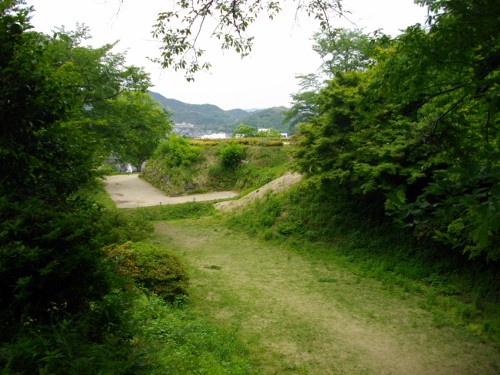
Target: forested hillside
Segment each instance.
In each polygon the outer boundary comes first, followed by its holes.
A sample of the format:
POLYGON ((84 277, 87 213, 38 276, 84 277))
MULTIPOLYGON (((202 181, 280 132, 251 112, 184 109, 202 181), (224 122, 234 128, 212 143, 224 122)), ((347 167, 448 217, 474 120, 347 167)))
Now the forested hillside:
POLYGON ((271 128, 279 130, 283 132, 288 132, 290 126, 286 120, 285 112, 288 110, 283 107, 248 111, 241 109, 224 110, 212 104, 189 104, 173 99, 169 99, 158 93, 153 92, 149 92, 152 98, 160 104, 171 113, 171 119, 176 123, 182 123, 193 124, 197 129, 201 129, 207 131, 232 133, 238 124, 244 123, 255 128, 271 128))

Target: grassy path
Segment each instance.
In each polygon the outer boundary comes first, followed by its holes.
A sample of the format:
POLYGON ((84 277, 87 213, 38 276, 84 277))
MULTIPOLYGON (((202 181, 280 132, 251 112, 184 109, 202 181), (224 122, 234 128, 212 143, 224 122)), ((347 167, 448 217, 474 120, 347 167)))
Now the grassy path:
POLYGON ((252 360, 259 374, 454 374, 496 374, 500 372, 499 354, 494 348, 482 343, 465 330, 434 326, 429 313, 419 308, 419 296, 386 289, 378 282, 355 275, 333 261, 313 259, 281 247, 262 242, 222 227, 213 219, 193 220, 157 223, 155 240, 176 251, 187 263, 192 281, 192 296, 195 309, 205 318, 235 331, 240 339, 248 345, 252 360))

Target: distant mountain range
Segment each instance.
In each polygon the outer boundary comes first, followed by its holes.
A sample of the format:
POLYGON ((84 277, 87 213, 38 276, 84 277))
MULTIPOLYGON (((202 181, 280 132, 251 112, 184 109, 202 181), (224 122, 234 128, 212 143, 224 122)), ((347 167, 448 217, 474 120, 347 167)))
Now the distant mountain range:
POLYGON ((185 123, 194 125, 197 130, 215 132, 232 132, 236 126, 242 123, 258 128, 273 128, 284 132, 288 132, 288 124, 284 123, 286 107, 279 107, 257 110, 253 109, 251 110, 235 109, 226 111, 214 105, 208 104, 190 104, 182 102, 178 100, 167 98, 160 94, 155 92, 149 92, 150 96, 170 112, 172 121, 177 124, 185 123))

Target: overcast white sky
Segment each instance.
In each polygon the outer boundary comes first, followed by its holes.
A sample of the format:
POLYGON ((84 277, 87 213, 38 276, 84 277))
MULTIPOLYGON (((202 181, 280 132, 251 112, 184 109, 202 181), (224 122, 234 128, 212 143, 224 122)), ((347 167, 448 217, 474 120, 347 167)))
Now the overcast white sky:
MULTIPOLYGON (((244 108, 265 108, 290 105, 290 96, 299 90, 296 74, 315 73, 321 62, 318 56, 312 50, 312 34, 320 29, 317 22, 303 15, 295 22, 294 3, 290 1, 283 13, 272 21, 263 16, 251 31, 255 36, 254 48, 251 55, 243 59, 231 52, 222 52, 215 44, 207 52, 207 57, 212 64, 211 72, 197 74, 194 83, 186 82, 182 72, 165 71, 147 59, 158 56, 158 41, 151 36, 152 27, 159 12, 167 10, 173 0, 55 0, 28 0, 27 4, 35 7, 32 23, 38 31, 48 33, 61 25, 70 30, 78 23, 88 25, 93 38, 90 43, 94 46, 120 41, 113 52, 126 52, 128 64, 143 67, 150 74, 154 86, 150 89, 167 97, 194 104, 214 104, 224 109, 244 108)), ((344 8, 351 10, 350 20, 367 32, 379 29, 394 36, 409 25, 425 22, 426 10, 414 4, 412 0, 344 0, 344 8)), ((338 20, 334 27, 350 27, 346 20, 338 20)))

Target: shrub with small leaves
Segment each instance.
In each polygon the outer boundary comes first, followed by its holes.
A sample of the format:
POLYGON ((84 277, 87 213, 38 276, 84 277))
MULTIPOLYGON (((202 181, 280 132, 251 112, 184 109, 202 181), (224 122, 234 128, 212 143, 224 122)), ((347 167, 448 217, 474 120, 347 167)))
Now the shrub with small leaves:
POLYGON ((237 167, 242 161, 245 157, 246 153, 246 149, 238 143, 232 142, 225 145, 219 152, 219 154, 222 166, 226 168, 233 169, 237 167))
POLYGON ((141 242, 127 242, 121 245, 107 248, 106 252, 119 274, 145 287, 158 295, 166 301, 173 301, 179 296, 186 295, 189 283, 187 274, 182 264, 176 255, 171 251, 156 244, 141 242))

